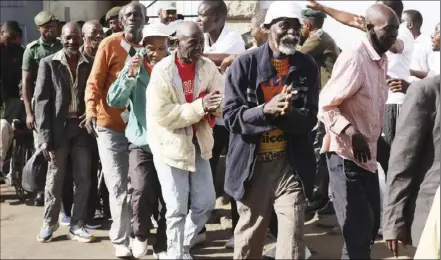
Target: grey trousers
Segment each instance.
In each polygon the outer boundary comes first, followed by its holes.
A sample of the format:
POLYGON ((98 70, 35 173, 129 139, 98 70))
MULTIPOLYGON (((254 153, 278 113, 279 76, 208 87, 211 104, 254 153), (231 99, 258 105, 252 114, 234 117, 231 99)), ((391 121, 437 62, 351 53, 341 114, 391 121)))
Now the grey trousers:
POLYGON ((71 158, 72 162, 72 170, 74 186, 74 196, 71 220, 71 226, 80 226, 84 225, 87 215, 87 202, 90 186, 90 160, 91 156, 88 144, 88 136, 87 132, 79 127, 80 120, 76 119, 67 119, 66 130, 67 136, 61 146, 51 153, 51 161, 49 162, 45 188, 44 218, 44 222, 50 225, 57 224, 61 206, 63 184, 67 169, 68 159, 71 158))
POLYGON ((278 227, 278 231, 276 249, 276 259, 305 259, 304 228, 303 230, 304 223, 305 199, 301 183, 293 173, 286 156, 279 159, 267 162, 256 162, 252 178, 245 188, 245 195, 237 204, 238 212, 240 217, 234 232, 235 243, 234 246, 234 259, 261 259, 264 242, 273 206, 277 215, 278 227))

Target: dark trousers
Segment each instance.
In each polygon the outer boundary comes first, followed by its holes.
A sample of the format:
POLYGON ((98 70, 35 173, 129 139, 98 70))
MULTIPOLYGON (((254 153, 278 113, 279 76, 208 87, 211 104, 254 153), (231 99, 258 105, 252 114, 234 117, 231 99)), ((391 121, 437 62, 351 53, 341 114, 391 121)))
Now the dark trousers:
POLYGON ((334 153, 326 153, 330 176, 330 184, 331 196, 338 221, 341 228, 344 240, 344 246, 342 252, 342 259, 370 259, 370 253, 380 226, 380 193, 378 177, 377 173, 370 172, 360 167, 351 161, 346 160, 334 153))
POLYGON ((377 144, 377 161, 379 162, 385 173, 387 179, 388 164, 390 155, 390 151, 392 143, 396 133, 396 125, 401 105, 393 104, 386 104, 382 133, 377 144))
MULTIPOLYGON (((98 172, 99 156, 97 146, 96 139, 91 137, 89 145, 90 145, 91 158, 90 171, 90 182, 91 180, 87 205, 87 219, 93 219, 99 202, 98 193, 98 172)), ((67 169, 66 174, 63 185, 62 206, 61 212, 70 217, 73 204, 73 184, 72 165, 71 160, 69 160, 67 169)))
POLYGON ((165 218, 166 208, 162 195, 161 188, 153 161, 153 155, 150 153, 143 150, 139 147, 129 143, 129 181, 133 190, 131 203, 133 214, 132 231, 134 236, 145 239, 149 236, 151 225, 151 216, 154 215, 158 221, 158 228, 156 236, 156 242, 154 246, 155 252, 167 251, 166 222, 165 218), (158 212, 159 205, 158 200, 161 204, 161 210, 158 212))
MULTIPOLYGON (((223 188, 224 182, 222 181, 224 178, 217 178, 216 174, 218 171, 218 165, 221 154, 224 150, 224 149, 228 150, 229 140, 229 133, 227 129, 223 126, 215 125, 213 129, 214 146, 212 152, 212 157, 210 160, 210 164, 212 172, 214 185, 216 193, 216 198, 222 195, 224 190, 223 188), (220 183, 216 180, 221 179, 220 183)), ((222 177, 221 175, 217 177, 222 177)))
POLYGON ((316 172, 316 179, 315 184, 316 188, 315 192, 315 196, 320 198, 324 198, 328 197, 329 179, 329 174, 327 166, 325 154, 321 154, 320 151, 323 143, 323 139, 326 133, 325 127, 323 123, 319 121, 317 129, 314 134, 313 132, 314 138, 314 147, 316 158, 317 167, 316 172))

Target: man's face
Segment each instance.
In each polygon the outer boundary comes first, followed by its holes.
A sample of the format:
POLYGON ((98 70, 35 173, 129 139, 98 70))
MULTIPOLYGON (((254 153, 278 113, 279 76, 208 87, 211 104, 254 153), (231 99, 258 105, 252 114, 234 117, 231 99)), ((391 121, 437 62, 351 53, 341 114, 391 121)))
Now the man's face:
POLYGON ((217 26, 218 20, 215 13, 211 10, 205 4, 201 4, 199 7, 198 12, 198 17, 196 22, 197 22, 202 29, 203 33, 207 33, 213 31, 217 26))
POLYGON ((11 32, 5 28, 2 28, 1 31, 0 35, 0 39, 1 43, 5 44, 6 45, 10 45, 16 43, 17 41, 18 36, 14 33, 11 32))
POLYGON ((189 63, 198 61, 202 55, 204 50, 204 37, 202 32, 199 32, 195 34, 195 35, 187 37, 183 37, 178 41, 178 45, 177 47, 181 56, 185 58, 185 62, 189 63))
POLYGON ((122 18, 122 24, 124 28, 125 31, 133 33, 139 32, 143 27, 145 23, 145 12, 140 5, 128 5, 128 6, 124 8, 124 14, 122 18))
POLYGON ((258 46, 260 46, 267 40, 267 36, 262 30, 260 27, 260 24, 257 23, 254 18, 251 21, 251 31, 250 35, 251 35, 258 46))
POLYGON ((97 50, 100 43, 104 37, 104 33, 102 27, 98 25, 93 25, 89 27, 88 28, 83 35, 84 47, 89 49, 91 53, 93 56, 95 55, 97 50))
POLYGON ((65 53, 69 55, 78 55, 80 47, 82 43, 80 30, 77 28, 64 28, 61 37, 63 48, 65 53))
POLYGON ((144 40, 143 45, 146 50, 147 56, 149 61, 151 65, 154 65, 160 61, 165 57, 167 56, 168 44, 168 37, 156 36, 154 37, 148 37, 144 40))
POLYGON ((177 20, 177 11, 175 10, 167 10, 161 9, 157 11, 159 12, 158 13, 159 17, 161 23, 168 25, 169 23, 177 20))
POLYGON ((440 51, 440 24, 437 24, 435 28, 435 30, 432 34, 432 47, 433 51, 440 51))
POLYGON ((300 28, 301 30, 301 25, 298 19, 294 18, 281 18, 273 21, 269 30, 269 40, 273 41, 275 47, 282 53, 286 55, 291 55, 295 53, 297 45, 300 41, 301 33, 300 28))
POLYGON ((54 20, 39 27, 40 34, 42 38, 46 40, 53 41, 56 39, 58 32, 58 25, 57 21, 54 20))
POLYGON ((122 26, 121 21, 118 20, 118 18, 113 18, 115 19, 110 19, 108 23, 109 28, 113 31, 111 32, 117 33, 123 31, 123 30, 122 26))
POLYGON ((369 33, 377 46, 376 47, 385 52, 390 49, 397 39, 399 26, 399 21, 396 16, 390 18, 387 22, 382 25, 375 25, 369 24, 367 26, 369 33))

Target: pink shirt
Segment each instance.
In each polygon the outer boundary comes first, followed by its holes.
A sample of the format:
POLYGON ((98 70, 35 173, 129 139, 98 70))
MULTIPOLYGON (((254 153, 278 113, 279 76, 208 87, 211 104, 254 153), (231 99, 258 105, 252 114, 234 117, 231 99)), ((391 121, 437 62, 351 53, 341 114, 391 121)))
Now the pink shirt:
POLYGON ((342 52, 338 58, 334 66, 331 78, 321 92, 319 99, 319 109, 318 116, 319 120, 323 122, 326 128, 326 134, 323 141, 322 152, 334 152, 346 159, 353 161, 363 168, 372 172, 377 171, 377 163, 376 159, 377 149, 377 142, 381 132, 386 101, 388 92, 388 88, 386 83, 387 67, 387 59, 385 55, 380 58, 366 37, 362 42, 357 45, 354 49, 342 52), (355 160, 353 155, 351 142, 350 138, 343 133, 344 130, 350 123, 361 132, 367 139, 370 148, 371 156, 371 160, 365 163, 360 163, 355 160))

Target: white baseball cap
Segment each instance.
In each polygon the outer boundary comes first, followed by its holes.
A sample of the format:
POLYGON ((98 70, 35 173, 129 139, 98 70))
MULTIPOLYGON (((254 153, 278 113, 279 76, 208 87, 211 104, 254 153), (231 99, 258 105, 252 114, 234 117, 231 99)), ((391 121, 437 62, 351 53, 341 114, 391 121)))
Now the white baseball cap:
POLYGON ((177 10, 176 3, 175 1, 160 1, 162 2, 161 4, 161 8, 166 11, 169 10, 177 10))
POLYGON ((302 7, 294 2, 295 1, 276 1, 272 3, 271 4, 267 11, 263 25, 268 25, 272 23, 273 21, 279 18, 297 18, 302 25, 303 25, 303 17, 301 13, 302 9, 302 7))
POLYGON ((143 27, 142 33, 143 37, 142 42, 147 37, 160 36, 167 37, 171 35, 171 32, 169 27, 168 26, 161 23, 153 23, 143 27))

